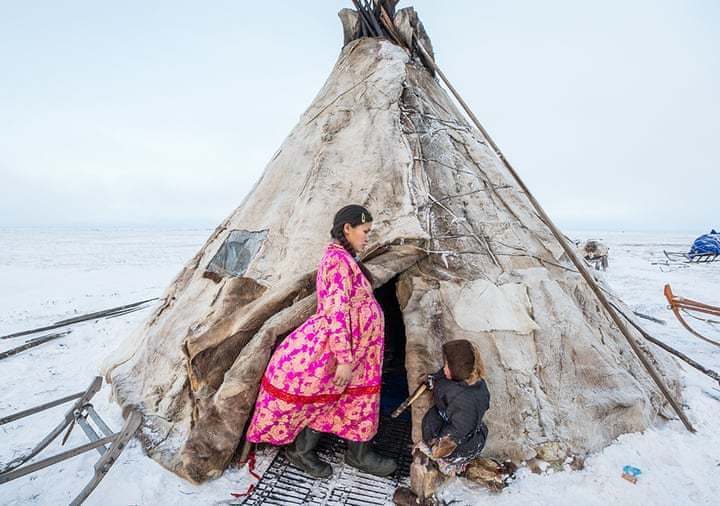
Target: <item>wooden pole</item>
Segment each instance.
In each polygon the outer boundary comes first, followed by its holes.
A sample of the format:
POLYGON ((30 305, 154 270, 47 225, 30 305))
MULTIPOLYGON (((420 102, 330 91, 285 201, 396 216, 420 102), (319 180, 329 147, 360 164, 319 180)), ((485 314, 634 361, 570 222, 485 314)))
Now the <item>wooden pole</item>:
POLYGON ((243 443, 237 463, 240 465, 243 465, 247 463, 249 458, 250 452, 255 448, 255 444, 251 442, 246 439, 243 439, 243 443))
POLYGON ((0 474, 0 484, 8 482, 39 470, 75 456, 81 454, 112 442, 115 438, 116 434, 96 440, 58 454, 34 463, 0 474))
POLYGON ((644 329, 634 322, 626 315, 615 306, 614 306, 625 318, 628 322, 642 334, 645 339, 658 346, 689 364, 691 366, 716 381, 720 384, 720 374, 712 370, 706 368, 672 347, 648 334, 644 329))
POLYGON ((362 24, 367 32, 368 32, 369 36, 377 36, 380 34, 375 34, 373 26, 365 10, 358 0, 352 0, 359 14, 362 24))
POLYGON ((132 411, 126 420, 122 429, 118 434, 114 436, 110 448, 103 455, 94 466, 95 472, 93 477, 78 495, 70 504, 72 506, 78 506, 82 504, 97 486, 117 460, 129 441, 137 431, 142 422, 142 415, 137 411, 132 411))
POLYGON ((403 412, 425 392, 428 388, 427 383, 423 383, 413 392, 414 393, 399 405, 391 414, 391 418, 397 418, 403 412))
POLYGON ((52 334, 32 339, 28 341, 24 344, 20 346, 10 349, 4 352, 0 353, 0 360, 4 359, 22 352, 45 343, 68 335, 72 331, 66 331, 60 333, 52 334))
POLYGON ((49 330, 53 330, 58 328, 85 321, 102 318, 127 310, 134 308, 139 308, 135 310, 145 309, 138 307, 159 298, 153 298, 130 304, 86 314, 57 322, 51 325, 1 336, 0 339, 7 339, 17 337, 49 330))
POLYGON ((35 456, 59 436, 63 429, 74 422, 74 412, 89 402, 92 397, 99 391, 102 385, 102 378, 96 376, 88 388, 68 410, 65 414, 63 420, 35 447, 27 453, 16 458, 1 468, 3 473, 11 469, 18 467, 35 456))
POLYGON ((640 318, 648 320, 662 325, 666 325, 666 324, 665 320, 660 319, 643 313, 637 311, 633 311, 633 314, 640 318))
POLYGON ((415 42, 423 58, 431 68, 437 73, 478 129, 483 135, 524 193, 525 193, 541 219, 550 230, 568 257, 588 284, 594 294, 610 316, 628 342, 633 351, 666 399, 677 414, 688 431, 696 432, 679 405, 672 396, 660 377, 640 349, 619 315, 614 310, 596 282, 568 244, 564 239, 562 234, 557 228, 486 130, 463 99, 431 57, 420 40, 416 37, 415 42))
POLYGON ((6 424, 11 422, 51 408, 81 397, 86 393, 84 391, 67 396, 41 405, 0 418, 0 425, 6 424))

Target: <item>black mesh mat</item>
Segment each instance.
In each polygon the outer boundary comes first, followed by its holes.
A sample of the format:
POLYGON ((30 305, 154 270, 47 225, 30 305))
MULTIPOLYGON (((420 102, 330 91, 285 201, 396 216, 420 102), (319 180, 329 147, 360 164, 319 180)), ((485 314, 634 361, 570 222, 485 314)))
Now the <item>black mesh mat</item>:
POLYGON ((345 441, 331 435, 324 435, 318 446, 318 453, 323 460, 331 463, 334 473, 332 477, 323 480, 314 478, 301 471, 286 460, 282 451, 279 451, 250 496, 244 500, 243 505, 276 505, 280 506, 295 505, 379 505, 392 504, 392 496, 397 485, 408 485, 411 459, 410 449, 411 443, 410 424, 407 417, 396 419, 382 416, 379 430, 373 444, 374 450, 378 453, 395 459, 398 463, 398 468, 393 475, 383 478, 364 473, 344 463, 345 441))

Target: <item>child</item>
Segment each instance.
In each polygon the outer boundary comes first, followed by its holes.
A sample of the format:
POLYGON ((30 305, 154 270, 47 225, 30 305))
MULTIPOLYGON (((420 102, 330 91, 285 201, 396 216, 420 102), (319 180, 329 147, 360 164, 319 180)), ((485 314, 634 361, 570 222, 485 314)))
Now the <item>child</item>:
POLYGON ((482 421, 485 412, 489 409, 490 395, 484 379, 484 366, 478 350, 470 341, 461 339, 447 342, 442 346, 444 368, 428 377, 428 384, 432 391, 434 403, 422 419, 422 431, 423 441, 416 446, 414 453, 415 458, 411 468, 411 482, 413 490, 403 487, 396 491, 394 498, 395 504, 434 504, 432 496, 435 490, 443 481, 443 475, 450 476, 463 472, 467 463, 480 455, 489 431, 482 421))

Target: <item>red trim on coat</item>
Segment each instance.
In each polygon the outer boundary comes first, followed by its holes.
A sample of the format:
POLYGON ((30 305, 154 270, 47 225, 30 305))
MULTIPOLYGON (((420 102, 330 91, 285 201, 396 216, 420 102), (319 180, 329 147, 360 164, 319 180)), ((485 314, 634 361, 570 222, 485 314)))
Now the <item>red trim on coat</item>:
POLYGON ((363 395, 375 394, 380 392, 380 385, 376 385, 352 387, 348 387, 344 392, 336 394, 325 394, 305 395, 293 394, 283 391, 271 384, 267 378, 263 375, 262 382, 262 387, 273 396, 286 402, 304 404, 308 404, 320 402, 330 402, 338 400, 341 396, 346 395, 356 396, 363 395))

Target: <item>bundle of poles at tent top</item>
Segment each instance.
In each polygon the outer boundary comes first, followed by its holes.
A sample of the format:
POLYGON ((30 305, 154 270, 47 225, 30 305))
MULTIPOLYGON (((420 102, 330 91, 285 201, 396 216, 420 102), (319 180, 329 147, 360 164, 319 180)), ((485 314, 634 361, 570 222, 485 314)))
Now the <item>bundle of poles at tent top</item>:
POLYGON ((384 0, 372 0, 372 6, 368 1, 352 0, 358 11, 363 33, 371 36, 388 38, 407 51, 410 55, 415 54, 415 49, 424 63, 437 74, 487 141, 513 178, 527 196, 541 220, 545 223, 579 273, 587 283, 601 304, 628 342, 633 351, 688 431, 696 432, 678 403, 673 397, 660 376, 643 353, 623 320, 603 293, 601 288, 575 253, 565 238, 555 225, 478 119, 436 63, 422 43, 417 37, 413 37, 413 47, 409 47, 404 43, 395 26, 391 14, 396 2, 384 0), (386 9, 386 4, 391 10, 386 9))

